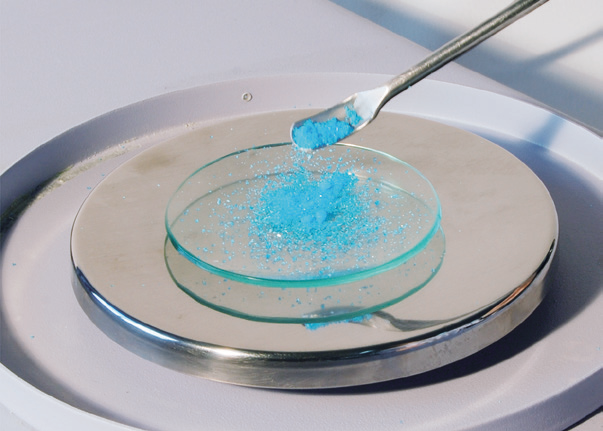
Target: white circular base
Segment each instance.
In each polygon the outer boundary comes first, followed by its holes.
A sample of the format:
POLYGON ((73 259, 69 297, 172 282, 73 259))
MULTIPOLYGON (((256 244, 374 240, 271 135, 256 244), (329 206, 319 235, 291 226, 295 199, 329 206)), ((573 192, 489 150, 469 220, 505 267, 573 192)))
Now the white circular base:
POLYGON ((2 208, 29 192, 29 183, 43 187, 21 211, 15 208, 16 221, 2 239, 1 336, 0 384, 16 388, 10 399, 0 400, 16 417, 35 428, 54 430, 73 429, 198 429, 200 423, 210 429, 238 428, 255 429, 281 428, 285 423, 292 429, 325 428, 356 430, 376 428, 420 430, 437 429, 513 429, 525 426, 536 429, 563 430, 595 410, 603 397, 603 380, 600 332, 603 322, 600 272, 594 271, 603 239, 598 229, 603 206, 601 195, 601 138, 546 111, 495 94, 427 80, 388 106, 389 111, 428 117, 475 132, 511 151, 529 166, 546 185, 556 205, 560 228, 559 246, 550 271, 547 298, 525 322, 501 340, 466 359, 420 375, 369 386, 335 390, 294 392, 268 391, 222 384, 177 372, 142 359, 113 342, 91 322, 77 303, 71 287, 70 230, 78 209, 93 188, 112 171, 141 150, 213 122, 250 113, 286 110, 305 102, 324 107, 343 94, 384 81, 382 76, 340 75, 261 78, 215 85, 174 94, 132 106, 87 123, 42 146, 2 175, 2 208), (76 164, 44 189, 45 168, 59 174, 71 164, 76 164), (253 92, 253 101, 244 105, 239 99, 243 91, 253 92), (60 403, 62 414, 44 414, 60 403))

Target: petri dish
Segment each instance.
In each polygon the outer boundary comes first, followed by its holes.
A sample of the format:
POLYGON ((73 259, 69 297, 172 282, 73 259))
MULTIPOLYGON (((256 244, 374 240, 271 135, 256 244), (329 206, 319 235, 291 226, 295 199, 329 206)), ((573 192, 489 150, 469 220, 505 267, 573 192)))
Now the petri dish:
POLYGON ((166 230, 165 261, 172 278, 180 288, 199 302, 225 313, 248 319, 281 323, 313 323, 358 318, 402 300, 422 287, 437 273, 444 255, 445 239, 440 227, 441 211, 439 199, 432 185, 416 168, 386 153, 350 144, 336 144, 311 153, 298 152, 289 142, 250 148, 229 154, 203 166, 187 178, 178 188, 169 201, 165 215, 166 230))

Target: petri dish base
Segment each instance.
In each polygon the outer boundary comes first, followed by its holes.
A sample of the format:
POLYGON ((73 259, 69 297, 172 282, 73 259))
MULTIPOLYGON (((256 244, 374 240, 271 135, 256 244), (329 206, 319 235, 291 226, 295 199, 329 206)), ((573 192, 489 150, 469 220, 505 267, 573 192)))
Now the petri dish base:
POLYGON ((323 322, 354 318, 372 312, 406 298, 428 282, 440 267, 444 253, 444 237, 440 227, 441 211, 437 194, 427 179, 413 167, 388 154, 355 145, 339 144, 322 149, 310 155, 295 150, 291 144, 276 144, 245 149, 222 157, 201 167, 182 183, 171 198, 166 211, 166 229, 171 247, 166 244, 166 263, 175 283, 198 301, 215 309, 254 320, 287 323, 323 322), (177 251, 199 268, 179 262, 172 250, 177 251))

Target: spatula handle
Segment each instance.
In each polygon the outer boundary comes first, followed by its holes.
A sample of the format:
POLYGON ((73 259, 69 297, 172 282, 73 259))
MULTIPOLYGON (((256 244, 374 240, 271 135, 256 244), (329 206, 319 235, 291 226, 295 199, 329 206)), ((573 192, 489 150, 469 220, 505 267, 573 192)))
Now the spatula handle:
POLYGON ((388 83, 389 89, 388 97, 384 100, 383 104, 404 90, 437 70, 443 66, 490 37, 543 4, 549 0, 519 0, 474 28, 447 43, 423 60, 400 75, 394 78, 388 83))

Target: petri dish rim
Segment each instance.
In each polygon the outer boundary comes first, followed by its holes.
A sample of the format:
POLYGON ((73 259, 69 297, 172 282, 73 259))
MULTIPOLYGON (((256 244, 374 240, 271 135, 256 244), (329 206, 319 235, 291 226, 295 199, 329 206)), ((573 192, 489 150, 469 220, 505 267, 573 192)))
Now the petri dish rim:
MULTIPOLYGON (((285 324, 315 324, 340 322, 357 318, 368 317, 372 314, 406 299, 423 288, 436 276, 444 261, 445 236, 440 226, 431 241, 440 240, 441 244, 440 257, 436 266, 432 269, 430 274, 412 287, 397 296, 392 296, 387 299, 369 306, 358 306, 354 308, 349 308, 345 311, 338 310, 338 313, 321 315, 269 316, 261 314, 254 314, 248 311, 247 307, 236 307, 221 305, 199 294, 192 288, 181 282, 177 272, 168 264, 166 266, 171 278, 178 287, 197 302, 212 309, 235 317, 258 322, 285 324)), ((166 238, 164 245, 164 254, 167 254, 168 244, 173 244, 166 238)), ((416 255, 404 261, 411 262, 416 255)), ((201 271, 206 269, 197 266, 201 271)), ((188 259, 182 255, 182 259, 188 259)))
MULTIPOLYGON (((177 196, 177 192, 201 171, 226 159, 250 152, 285 146, 292 146, 292 142, 283 142, 251 147, 232 152, 205 164, 196 170, 185 179, 171 196, 166 207, 164 219, 167 237, 177 251, 196 265, 210 272, 225 278, 245 283, 271 288, 314 288, 342 284, 362 280, 393 269, 412 258, 426 247, 439 229, 442 215, 440 200, 435 189, 429 180, 415 167, 385 152, 354 144, 344 143, 336 143, 329 147, 342 147, 365 151, 381 156, 413 172, 427 185, 435 206, 434 220, 430 227, 422 238, 409 250, 377 266, 347 274, 329 277, 309 279, 271 278, 260 277, 243 274, 223 269, 201 259, 195 255, 180 243, 174 234, 171 227, 174 222, 170 221, 170 209, 177 196)), ((411 195, 411 191, 403 190, 411 195)))

